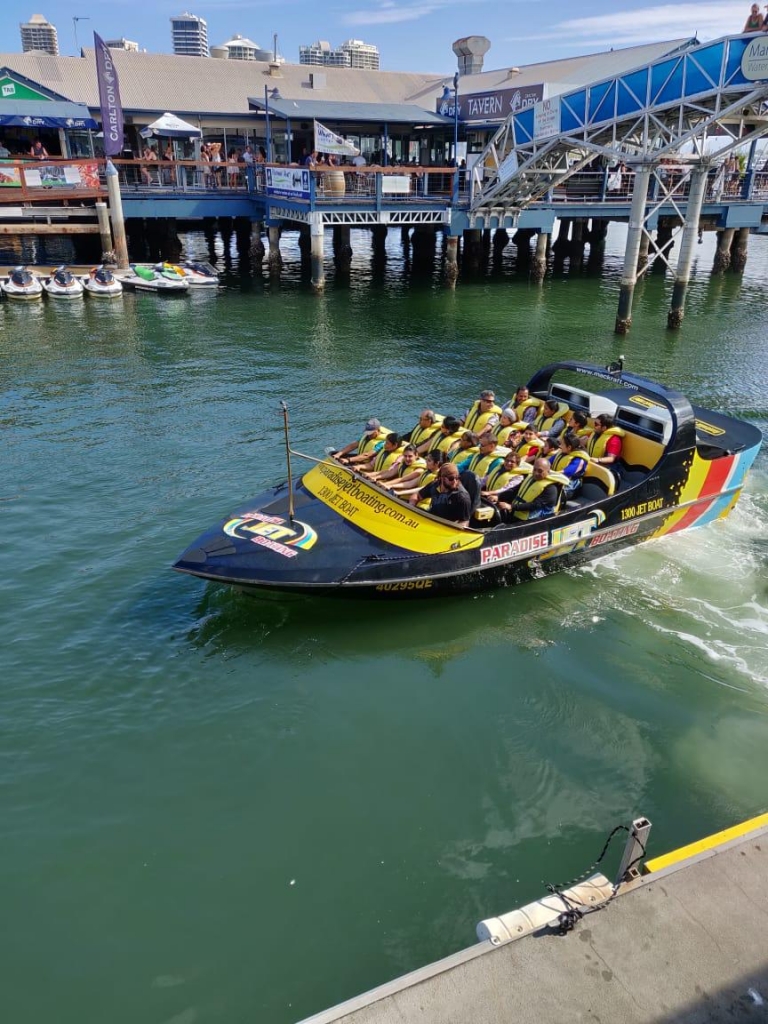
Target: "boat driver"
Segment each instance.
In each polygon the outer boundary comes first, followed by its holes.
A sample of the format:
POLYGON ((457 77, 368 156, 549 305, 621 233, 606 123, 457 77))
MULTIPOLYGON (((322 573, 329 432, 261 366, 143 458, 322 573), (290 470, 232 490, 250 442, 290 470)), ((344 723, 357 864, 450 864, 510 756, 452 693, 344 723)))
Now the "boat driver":
POLYGON ((472 502, 469 494, 462 484, 458 467, 451 463, 446 463, 440 469, 440 490, 433 496, 429 510, 433 515, 453 523, 460 527, 467 527, 471 516, 472 502))

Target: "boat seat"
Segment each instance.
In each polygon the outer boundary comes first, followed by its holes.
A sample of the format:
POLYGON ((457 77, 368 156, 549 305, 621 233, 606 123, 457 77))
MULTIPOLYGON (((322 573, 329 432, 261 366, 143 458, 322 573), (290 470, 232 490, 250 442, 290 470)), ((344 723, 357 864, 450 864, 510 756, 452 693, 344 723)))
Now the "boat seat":
POLYGON ((613 473, 605 465, 589 462, 582 479, 584 483, 589 480, 596 481, 603 485, 608 496, 614 495, 616 488, 616 479, 613 473))
POLYGON ((629 469, 644 469, 649 470, 654 468, 664 454, 664 445, 660 442, 626 430, 622 443, 621 462, 629 469))

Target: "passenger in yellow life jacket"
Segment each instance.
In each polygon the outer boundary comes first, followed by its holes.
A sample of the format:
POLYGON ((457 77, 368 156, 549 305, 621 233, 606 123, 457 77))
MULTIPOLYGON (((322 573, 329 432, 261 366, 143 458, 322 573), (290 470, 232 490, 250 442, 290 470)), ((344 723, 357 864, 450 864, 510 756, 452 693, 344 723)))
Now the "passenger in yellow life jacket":
POLYGON ((461 424, 457 418, 449 415, 445 417, 440 425, 438 433, 427 441, 418 446, 420 453, 436 449, 447 454, 458 447, 462 435, 461 424))
POLYGON ((538 452, 543 446, 543 442, 539 437, 532 423, 523 431, 522 436, 514 449, 518 453, 522 459, 526 459, 530 454, 538 452))
POLYGON ((386 438, 382 447, 376 451, 368 461, 357 466, 358 470, 364 474, 373 473, 379 473, 390 468, 402 453, 402 444, 399 433, 389 433, 386 438))
MULTIPOLYGON (((426 487, 435 481, 441 467, 447 459, 445 453, 435 450, 426 455, 426 467, 415 475, 415 479, 410 479, 414 474, 409 474, 387 485, 390 489, 400 497, 407 497, 426 487)), ((422 507, 428 507, 431 499, 427 498, 422 507)))
POLYGON ((528 423, 533 421, 538 414, 538 410, 542 403, 541 399, 531 396, 527 386, 523 385, 517 388, 514 398, 509 401, 505 407, 514 411, 516 420, 528 423))
POLYGON ((532 472, 515 491, 501 492, 497 505, 502 521, 507 523, 516 521, 537 519, 554 514, 557 508, 559 497, 559 485, 551 476, 551 469, 548 459, 538 458, 534 464, 532 472))
POLYGON ((574 433, 578 436, 582 438, 589 436, 592 432, 588 425, 588 416, 583 410, 573 410, 569 418, 566 429, 574 433))
POLYGON ((477 434, 471 431, 464 431, 461 435, 458 447, 451 451, 448 456, 448 461, 459 466, 460 471, 464 471, 467 467, 470 460, 479 450, 479 438, 477 434))
POLYGON ((568 405, 550 398, 545 401, 538 415, 534 421, 534 426, 540 437, 557 437, 565 430, 569 409, 568 405))
POLYGON ((429 450, 430 443, 439 433, 439 428, 443 418, 430 409, 423 409, 420 415, 418 423, 407 433, 403 435, 403 439, 418 448, 423 445, 427 447, 423 450, 429 450))
POLYGON ((482 480, 502 463, 502 453, 497 451, 496 439, 491 431, 486 431, 479 439, 479 451, 470 458, 466 466, 462 463, 460 467, 461 472, 468 471, 473 473, 482 480))
POLYGON ((498 424, 491 429, 499 445, 506 446, 511 435, 521 432, 525 429, 525 423, 516 419, 514 410, 507 408, 501 412, 498 424))
POLYGON ((559 438, 559 450, 550 460, 553 470, 568 478, 568 483, 565 487, 565 497, 569 497, 579 489, 588 463, 588 458, 581 439, 574 432, 569 430, 559 438))
POLYGON ((611 472, 618 478, 621 471, 620 461, 622 450, 622 439, 624 435, 624 430, 616 426, 612 417, 606 414, 600 414, 594 417, 594 429, 592 435, 587 439, 586 449, 591 461, 609 467, 611 472))
POLYGON ((464 428, 479 434, 487 427, 495 425, 502 410, 495 402, 495 393, 491 390, 484 390, 466 413, 463 424, 464 428))
POLYGON ((386 469, 367 473, 370 479, 377 481, 385 486, 390 486, 391 482, 401 480, 406 475, 412 475, 416 478, 425 465, 424 460, 420 459, 413 444, 409 444, 400 450, 395 462, 386 469))
POLYGON ((539 448, 533 447, 526 457, 525 461, 532 465, 538 457, 542 457, 547 459, 551 463, 551 459, 558 453, 558 441, 552 438, 546 438, 542 440, 539 438, 541 445, 539 448))
POLYGON ((389 431, 383 427, 377 418, 371 418, 365 424, 364 433, 358 441, 351 442, 339 451, 333 453, 333 457, 343 462, 360 461, 366 461, 378 448, 382 446, 389 431))
POLYGON ((520 462, 520 456, 515 452, 508 452, 499 466, 488 475, 481 496, 492 504, 496 503, 499 494, 504 491, 508 492, 517 487, 533 469, 520 462))

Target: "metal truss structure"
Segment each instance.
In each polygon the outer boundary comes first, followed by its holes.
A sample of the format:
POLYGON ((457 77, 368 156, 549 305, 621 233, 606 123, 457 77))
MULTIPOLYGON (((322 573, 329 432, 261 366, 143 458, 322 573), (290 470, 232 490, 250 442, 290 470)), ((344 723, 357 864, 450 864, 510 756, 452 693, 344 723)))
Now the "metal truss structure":
MULTIPOLYGON (((552 190, 599 158, 632 166, 658 167, 666 159, 681 164, 710 166, 735 149, 747 146, 768 132, 768 43, 764 35, 726 37, 703 46, 691 41, 680 50, 635 70, 543 101, 522 112, 512 114, 491 139, 473 169, 471 216, 515 216, 520 210, 551 197, 552 190)), ((668 190, 659 177, 664 202, 672 201, 681 217, 686 201, 668 190)))
POLYGON ((315 210, 284 207, 270 205, 268 209, 268 220, 273 221, 285 220, 326 227, 340 226, 359 227, 370 227, 378 225, 391 226, 417 226, 421 225, 444 226, 449 222, 450 212, 445 209, 426 210, 422 209, 373 210, 361 211, 339 209, 315 210))

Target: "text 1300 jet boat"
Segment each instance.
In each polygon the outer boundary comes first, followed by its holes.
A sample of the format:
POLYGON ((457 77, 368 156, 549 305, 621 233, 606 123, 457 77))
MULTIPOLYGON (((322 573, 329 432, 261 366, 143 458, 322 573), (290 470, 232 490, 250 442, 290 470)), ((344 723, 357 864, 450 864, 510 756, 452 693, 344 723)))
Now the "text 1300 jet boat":
POLYGON ((680 393, 623 370, 621 365, 607 369, 575 361, 546 366, 529 381, 530 395, 543 399, 549 396, 575 410, 612 415, 623 443, 619 486, 605 466, 590 461, 579 492, 550 517, 489 526, 473 519, 468 529, 459 528, 405 502, 334 459, 309 460, 309 468, 294 481, 290 479, 238 507, 200 537, 175 562, 175 570, 252 592, 269 590, 383 598, 442 594, 508 585, 633 544, 713 522, 732 511, 763 438, 754 425, 711 411, 695 407, 680 393))

